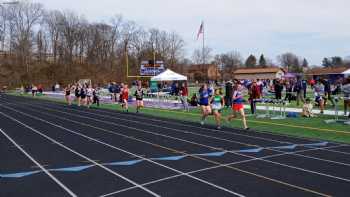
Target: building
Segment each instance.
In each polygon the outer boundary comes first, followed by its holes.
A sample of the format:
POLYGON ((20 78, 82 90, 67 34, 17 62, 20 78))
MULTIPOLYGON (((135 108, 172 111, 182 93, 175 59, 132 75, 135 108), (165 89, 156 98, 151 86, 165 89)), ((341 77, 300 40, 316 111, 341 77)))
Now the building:
POLYGON ((280 79, 284 76, 285 72, 282 68, 275 67, 271 67, 269 68, 244 68, 238 69, 235 71, 233 73, 234 78, 237 79, 241 80, 246 79, 250 80, 263 79, 269 79, 271 80, 276 79, 280 79))
POLYGON ((220 73, 219 66, 214 64, 197 64, 195 65, 189 65, 186 70, 187 70, 185 74, 191 82, 192 81, 204 81, 213 80, 211 81, 219 80, 220 78, 220 73))
POLYGON ((349 76, 350 72, 350 68, 348 67, 316 67, 306 71, 305 75, 309 78, 317 79, 321 78, 325 78, 331 80, 331 81, 335 81, 339 79, 339 78, 343 78, 349 76))

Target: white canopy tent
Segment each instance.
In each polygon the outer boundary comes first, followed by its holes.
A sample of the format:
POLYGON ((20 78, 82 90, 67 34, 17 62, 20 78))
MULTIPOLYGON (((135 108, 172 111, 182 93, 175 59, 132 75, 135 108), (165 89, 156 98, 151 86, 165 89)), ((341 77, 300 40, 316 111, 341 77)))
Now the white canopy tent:
POLYGON ((350 69, 349 69, 345 71, 341 74, 344 74, 346 76, 350 76, 350 69))
POLYGON ((176 73, 173 71, 169 69, 167 69, 167 70, 160 74, 151 78, 151 81, 187 81, 187 76, 186 76, 176 73))

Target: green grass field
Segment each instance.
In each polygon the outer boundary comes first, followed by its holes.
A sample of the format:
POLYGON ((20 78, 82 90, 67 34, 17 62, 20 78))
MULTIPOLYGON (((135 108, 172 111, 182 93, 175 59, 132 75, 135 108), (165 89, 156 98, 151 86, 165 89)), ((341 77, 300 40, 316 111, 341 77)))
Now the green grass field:
MULTIPOLYGON (((257 119, 254 117, 247 117, 249 126, 250 128, 260 132, 268 132, 292 136, 302 137, 315 139, 332 141, 346 143, 350 143, 350 126, 337 123, 333 124, 325 124, 324 121, 333 117, 324 115, 313 118, 288 118, 284 120, 257 119)), ((169 110, 149 108, 144 108, 142 111, 143 114, 151 116, 182 120, 190 121, 195 124, 199 124, 200 113, 199 109, 194 109, 189 112, 184 112, 180 110, 169 110)), ((232 128, 241 128, 242 124, 240 118, 229 123, 224 123, 224 126, 232 128)), ((112 104, 102 104, 99 108, 105 109, 122 111, 120 105, 112 104)), ((49 100, 57 102, 65 102, 62 100, 49 98, 45 96, 34 97, 40 99, 49 100)), ((207 124, 215 124, 213 117, 209 117, 207 124)), ((228 109, 224 109, 223 114, 225 116, 232 112, 228 109)), ((130 112, 136 112, 135 108, 131 105, 130 112)), ((17 93, 11 93, 14 95, 19 96, 17 93)), ((27 98, 32 96, 26 95, 27 98)))

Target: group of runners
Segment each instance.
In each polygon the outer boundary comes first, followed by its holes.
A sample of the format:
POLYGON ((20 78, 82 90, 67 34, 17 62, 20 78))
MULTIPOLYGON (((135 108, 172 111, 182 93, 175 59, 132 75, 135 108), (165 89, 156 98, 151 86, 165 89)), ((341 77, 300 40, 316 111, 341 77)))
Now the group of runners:
MULTIPOLYGON (((205 124, 205 121, 209 115, 214 115, 215 121, 216 121, 217 129, 221 129, 222 121, 222 111, 225 105, 225 99, 220 88, 216 89, 212 87, 208 87, 205 83, 199 90, 199 103, 201 110, 202 114, 200 123, 203 125, 205 124)), ((231 97, 232 104, 231 108, 233 113, 226 118, 227 121, 231 121, 233 119, 237 117, 238 112, 241 116, 242 120, 244 129, 249 130, 247 123, 245 114, 244 109, 244 105, 243 92, 242 94, 243 87, 239 81, 235 81, 234 90, 232 98, 231 97)))
MULTIPOLYGON (((209 88, 207 84, 204 84, 199 91, 199 104, 201 111, 201 118, 200 122, 203 126, 208 116, 213 115, 215 119, 216 123, 217 129, 221 129, 222 121, 222 111, 225 105, 225 99, 222 92, 221 88, 214 89, 211 85, 209 88)), ((100 105, 101 93, 101 88, 97 86, 92 87, 92 85, 86 84, 80 84, 78 83, 73 85, 68 84, 64 90, 65 94, 65 99, 68 105, 71 105, 74 100, 76 101, 78 106, 87 106, 89 109, 92 104, 100 105), (74 93, 75 99, 71 98, 74 93)), ((230 121, 237 117, 237 113, 241 116, 243 124, 244 129, 248 130, 246 118, 244 110, 244 105, 243 92, 242 94, 243 87, 239 81, 236 81, 234 87, 234 91, 232 99, 232 109, 233 113, 224 120, 230 121)), ((121 104, 123 111, 128 112, 129 108, 128 101, 129 103, 129 89, 127 84, 121 84, 120 89, 120 93, 116 94, 112 94, 111 98, 113 102, 121 104)), ((138 114, 144 106, 144 100, 145 90, 142 86, 142 82, 138 80, 135 91, 132 96, 134 96, 136 100, 136 111, 138 114)))
MULTIPOLYGON (((74 100, 76 101, 78 106, 86 106, 90 108, 92 104, 100 105, 101 93, 101 87, 97 86, 92 87, 92 85, 86 84, 81 84, 77 83, 73 85, 68 84, 64 90, 65 95, 65 99, 68 105, 71 105, 74 100), (73 92, 75 99, 72 98, 73 92)), ((127 84, 122 84, 121 89, 119 94, 115 95, 113 100, 118 103, 120 103, 124 111, 128 113, 129 105, 128 107, 129 95, 129 89, 127 84)), ((134 96, 136 97, 136 101, 137 113, 144 107, 143 98, 145 93, 140 82, 139 82, 135 91, 134 96)))
POLYGON ((101 90, 98 86, 92 87, 92 85, 86 84, 81 84, 77 83, 73 85, 69 84, 64 88, 65 99, 69 106, 70 105, 71 105, 73 100, 71 96, 74 92, 75 100, 76 101, 78 106, 82 106, 80 105, 87 106, 89 109, 92 104, 97 104, 98 107, 100 103, 101 90))

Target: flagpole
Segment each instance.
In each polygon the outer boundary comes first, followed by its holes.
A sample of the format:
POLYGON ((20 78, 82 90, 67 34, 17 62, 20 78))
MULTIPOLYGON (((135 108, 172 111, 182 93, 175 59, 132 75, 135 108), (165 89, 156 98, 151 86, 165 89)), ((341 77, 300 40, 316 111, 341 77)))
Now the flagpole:
POLYGON ((203 41, 202 45, 203 44, 202 48, 203 46, 202 50, 203 62, 203 67, 205 64, 205 32, 204 21, 202 22, 203 28, 203 35, 202 37, 203 41))

